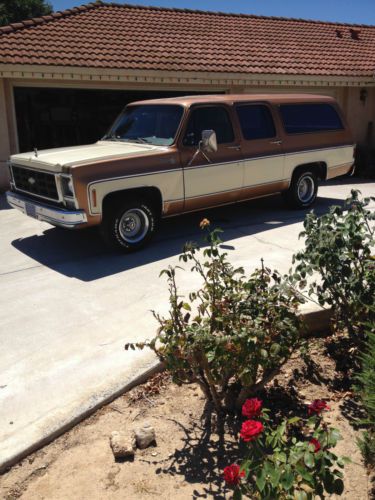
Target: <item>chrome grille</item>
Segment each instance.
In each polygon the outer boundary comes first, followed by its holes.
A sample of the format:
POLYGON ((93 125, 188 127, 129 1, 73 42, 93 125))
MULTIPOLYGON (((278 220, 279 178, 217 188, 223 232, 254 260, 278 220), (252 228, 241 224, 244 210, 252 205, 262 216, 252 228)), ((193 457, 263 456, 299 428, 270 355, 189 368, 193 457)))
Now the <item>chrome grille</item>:
POLYGON ((16 190, 29 193, 40 197, 52 200, 59 200, 59 197, 57 189, 55 175, 41 171, 37 171, 18 166, 12 165, 11 167, 16 190))

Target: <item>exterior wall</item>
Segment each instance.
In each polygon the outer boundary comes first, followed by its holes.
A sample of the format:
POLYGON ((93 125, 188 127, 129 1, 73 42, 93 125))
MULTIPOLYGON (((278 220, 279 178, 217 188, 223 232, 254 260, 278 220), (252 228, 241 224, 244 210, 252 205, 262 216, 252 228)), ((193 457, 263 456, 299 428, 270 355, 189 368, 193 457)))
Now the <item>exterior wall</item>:
POLYGON ((0 79, 0 193, 2 188, 7 187, 9 181, 8 178, 8 171, 6 166, 6 162, 8 159, 11 152, 10 147, 9 131, 7 115, 7 101, 5 88, 4 79, 0 79))
POLYGON ((375 148, 375 88, 366 88, 363 87, 359 88, 347 88, 347 105, 346 114, 354 136, 355 141, 359 144, 362 145, 366 144, 375 148), (367 144, 368 129, 370 121, 372 124, 372 131, 367 144), (367 92, 367 96, 365 99, 361 100, 361 90, 367 92))

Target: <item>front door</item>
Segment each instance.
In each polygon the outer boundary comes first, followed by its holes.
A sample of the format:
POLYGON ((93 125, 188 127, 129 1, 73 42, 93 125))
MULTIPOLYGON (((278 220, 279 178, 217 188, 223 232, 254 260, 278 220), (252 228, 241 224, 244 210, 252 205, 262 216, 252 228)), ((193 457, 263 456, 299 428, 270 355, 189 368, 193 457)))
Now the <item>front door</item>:
POLYGON ((240 143, 232 123, 231 109, 224 105, 202 105, 192 107, 180 142, 181 161, 184 168, 185 196, 185 211, 191 211, 236 201, 240 196, 243 180, 243 165, 241 161, 240 143), (191 161, 197 149, 203 130, 214 130, 217 137, 218 148, 216 152, 206 154, 207 158, 200 152, 191 164, 191 161))

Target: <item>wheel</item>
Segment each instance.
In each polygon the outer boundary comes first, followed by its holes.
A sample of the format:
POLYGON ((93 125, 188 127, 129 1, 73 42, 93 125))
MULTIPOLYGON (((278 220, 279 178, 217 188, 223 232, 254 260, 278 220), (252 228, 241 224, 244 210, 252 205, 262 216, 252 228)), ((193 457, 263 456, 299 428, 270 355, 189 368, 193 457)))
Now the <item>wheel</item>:
POLYGON ((108 209, 104 215, 102 223, 100 228, 102 236, 108 245, 127 253, 138 250, 149 242, 156 230, 157 220, 154 208, 151 203, 146 200, 127 200, 126 202, 118 203, 108 209))
POLYGON ((316 173, 312 169, 306 168, 300 170, 293 174, 293 175, 289 189, 285 193, 285 198, 289 206, 293 208, 306 208, 312 205, 317 197, 318 185, 318 181, 316 173))

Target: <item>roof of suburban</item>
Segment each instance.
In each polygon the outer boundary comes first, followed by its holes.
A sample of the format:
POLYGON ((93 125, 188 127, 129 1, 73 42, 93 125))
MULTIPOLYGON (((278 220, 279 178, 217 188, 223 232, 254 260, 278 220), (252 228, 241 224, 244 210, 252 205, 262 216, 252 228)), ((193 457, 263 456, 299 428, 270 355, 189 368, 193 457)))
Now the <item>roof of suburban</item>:
POLYGON ((136 5, 96 2, 41 17, 12 24, 0 28, 0 64, 45 65, 119 69, 256 74, 304 75, 373 77, 375 73, 375 26, 347 24, 273 17, 140 6, 136 5))
POLYGON ((144 100, 130 103, 133 105, 146 104, 176 104, 188 106, 195 104, 218 102, 222 103, 245 102, 250 102, 255 101, 260 102, 286 103, 303 102, 313 102, 317 101, 322 102, 335 102, 334 97, 313 94, 301 93, 293 93, 283 94, 270 93, 266 94, 228 94, 183 96, 167 98, 163 98, 148 100, 144 100))

